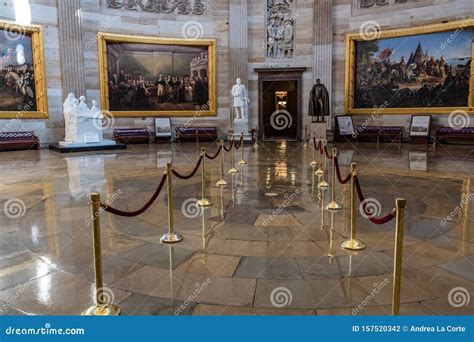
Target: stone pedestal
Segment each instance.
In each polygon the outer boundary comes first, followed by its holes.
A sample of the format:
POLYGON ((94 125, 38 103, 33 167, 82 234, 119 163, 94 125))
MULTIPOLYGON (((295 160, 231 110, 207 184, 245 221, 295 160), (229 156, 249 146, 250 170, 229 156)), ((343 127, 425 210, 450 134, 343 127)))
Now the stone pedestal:
POLYGON ((234 119, 234 128, 232 134, 233 138, 237 140, 238 138, 239 140, 241 135, 243 132, 244 140, 247 142, 252 140, 251 135, 249 131, 248 119, 234 119))

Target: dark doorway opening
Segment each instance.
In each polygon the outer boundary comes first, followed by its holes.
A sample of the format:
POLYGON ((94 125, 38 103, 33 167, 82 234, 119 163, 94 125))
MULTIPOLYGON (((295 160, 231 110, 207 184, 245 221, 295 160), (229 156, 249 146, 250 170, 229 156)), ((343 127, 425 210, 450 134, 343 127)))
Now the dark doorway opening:
POLYGON ((265 140, 298 140, 297 130, 298 124, 298 110, 297 81, 263 81, 262 103, 262 120, 265 140))

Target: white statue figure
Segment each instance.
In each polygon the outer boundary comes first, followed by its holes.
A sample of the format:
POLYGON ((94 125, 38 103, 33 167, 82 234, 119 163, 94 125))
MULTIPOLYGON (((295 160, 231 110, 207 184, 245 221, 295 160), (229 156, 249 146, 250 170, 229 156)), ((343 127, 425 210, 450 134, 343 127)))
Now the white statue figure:
POLYGON ((102 120, 104 117, 103 113, 102 112, 97 106, 97 101, 93 100, 92 102, 91 113, 93 118, 102 120))
POLYGON ((77 120, 76 116, 75 105, 77 105, 77 100, 73 93, 69 93, 66 99, 63 104, 63 112, 65 123, 65 142, 76 142, 77 126, 77 120))
POLYGON ((249 100, 246 88, 242 83, 241 85, 241 79, 237 77, 236 83, 232 88, 231 93, 233 97, 233 114, 235 115, 234 120, 247 120, 247 108, 249 100))

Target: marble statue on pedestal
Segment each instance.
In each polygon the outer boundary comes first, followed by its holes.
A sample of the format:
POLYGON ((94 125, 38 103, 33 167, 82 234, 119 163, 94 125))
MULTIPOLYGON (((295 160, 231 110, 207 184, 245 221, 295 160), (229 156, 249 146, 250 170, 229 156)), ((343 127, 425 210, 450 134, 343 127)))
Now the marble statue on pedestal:
POLYGON ((245 86, 241 83, 241 79, 237 77, 236 84, 231 88, 231 93, 233 97, 233 107, 231 115, 233 115, 233 133, 234 137, 239 137, 243 132, 244 136, 244 139, 249 140, 248 123, 248 108, 249 100, 247 90, 245 86))
POLYGON ((81 96, 78 100, 73 93, 69 93, 63 105, 65 124, 65 140, 58 143, 62 146, 76 146, 96 144, 97 145, 112 145, 116 142, 109 140, 103 140, 103 114, 97 106, 97 102, 92 100, 92 108, 88 107, 85 96, 81 96))

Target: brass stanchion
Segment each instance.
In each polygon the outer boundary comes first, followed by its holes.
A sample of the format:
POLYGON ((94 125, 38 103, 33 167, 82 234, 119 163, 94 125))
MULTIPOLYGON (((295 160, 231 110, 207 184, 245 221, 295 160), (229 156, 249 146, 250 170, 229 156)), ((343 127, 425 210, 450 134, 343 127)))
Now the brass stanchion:
POLYGON ((224 178, 224 161, 225 155, 224 144, 224 140, 221 139, 220 141, 221 149, 221 161, 220 165, 221 171, 221 176, 220 180, 215 184, 220 187, 224 187, 228 184, 224 178))
POLYGON ((244 144, 243 137, 243 133, 241 133, 241 143, 240 147, 241 151, 241 160, 239 162, 240 165, 244 165, 248 163, 244 160, 244 147, 243 149, 244 144))
POLYGON ((259 133, 259 129, 257 126, 255 129, 255 141, 253 146, 255 150, 256 149, 260 146, 258 146, 259 133))
POLYGON ((235 167, 235 141, 233 141, 231 148, 231 167, 228 172, 230 174, 234 175, 238 173, 239 172, 235 167))
POLYGON ((392 315, 399 315, 400 307, 401 278, 402 263, 403 243, 403 235, 405 218, 406 200, 402 198, 396 198, 396 225, 395 240, 394 261, 393 282, 392 305, 392 315))
POLYGON ((100 224, 100 194, 96 192, 90 193, 91 201, 93 232, 93 242, 94 260, 95 282, 95 294, 96 304, 90 307, 81 314, 85 316, 115 316, 120 315, 120 308, 112 303, 105 303, 104 300, 106 296, 105 291, 103 287, 101 249, 100 224))
POLYGON ((356 175, 356 164, 351 162, 351 196, 350 200, 351 202, 350 207, 351 205, 350 214, 350 225, 351 235, 350 239, 346 240, 341 243, 341 247, 345 249, 352 250, 361 250, 365 248, 365 243, 360 240, 356 239, 356 191, 354 179, 356 175))
POLYGON ((175 243, 179 242, 183 240, 183 236, 181 234, 174 232, 174 225, 173 208, 172 185, 172 163, 167 163, 167 193, 168 215, 168 232, 161 237, 160 242, 165 243, 175 243))
POLYGON ((313 144, 312 155, 312 161, 310 162, 310 166, 317 166, 318 163, 317 163, 315 155, 316 150, 313 144))
POLYGON ((326 157, 324 151, 324 146, 326 146, 326 142, 325 140, 321 143, 323 143, 323 155, 321 165, 322 163, 322 169, 321 180, 318 185, 318 187, 323 188, 327 188, 329 187, 329 183, 324 179, 325 177, 325 173, 327 165, 327 162, 326 157))
POLYGON ((205 159, 206 161, 205 152, 205 148, 201 148, 202 164, 201 170, 202 188, 202 195, 201 200, 197 201, 196 205, 200 207, 204 207, 211 206, 212 204, 209 200, 205 198, 205 159))
POLYGON ((342 209, 342 205, 336 202, 336 183, 337 181, 336 168, 337 148, 333 148, 332 151, 333 156, 332 161, 332 186, 331 197, 331 201, 326 207, 327 210, 340 210, 342 209))
MULTIPOLYGON (((322 162, 321 162, 316 163, 318 164, 318 168, 315 173, 318 176, 320 176, 324 174, 324 172, 321 168, 321 166, 322 162)), ((320 155, 318 159, 322 160, 324 157, 320 155)), ((322 140, 318 140, 319 144, 322 144, 322 140)))

